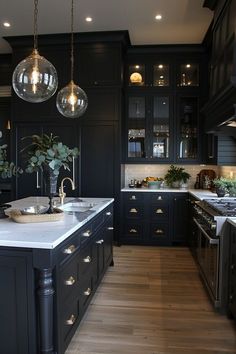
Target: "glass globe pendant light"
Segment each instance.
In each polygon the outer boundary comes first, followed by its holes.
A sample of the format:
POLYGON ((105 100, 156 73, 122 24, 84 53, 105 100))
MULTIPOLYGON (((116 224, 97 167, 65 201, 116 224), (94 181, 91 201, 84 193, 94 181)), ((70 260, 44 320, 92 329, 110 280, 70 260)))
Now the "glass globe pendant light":
POLYGON ((77 118, 83 115, 86 110, 88 105, 88 101, 86 93, 79 86, 75 84, 73 80, 74 64, 74 49, 73 42, 74 28, 73 30, 74 16, 73 14, 74 10, 74 0, 71 0, 71 80, 68 85, 63 88, 58 92, 57 96, 56 105, 59 112, 64 116, 68 118, 77 118))
POLYGON ((35 103, 39 103, 48 100, 55 93, 57 89, 58 83, 57 73, 55 67, 47 60, 39 54, 37 47, 37 24, 38 4, 38 0, 34 0, 34 48, 31 54, 18 64, 14 70, 12 80, 13 88, 16 94, 22 99, 29 102, 35 103))

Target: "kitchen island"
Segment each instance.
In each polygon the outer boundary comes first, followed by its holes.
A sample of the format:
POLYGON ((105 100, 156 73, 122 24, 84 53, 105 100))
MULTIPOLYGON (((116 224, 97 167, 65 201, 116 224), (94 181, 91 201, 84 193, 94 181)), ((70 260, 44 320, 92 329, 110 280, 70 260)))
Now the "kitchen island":
MULTIPOLYGON (((64 353, 88 305, 108 266, 113 264, 112 242, 113 236, 113 199, 103 198, 82 198, 83 202, 87 202, 92 206, 83 212, 71 207, 64 213, 64 217, 61 221, 53 222, 20 224, 13 222, 10 218, 0 219, 0 272, 1 276, 0 295, 0 315, 1 319, 0 352, 6 354, 30 354, 47 353, 60 354, 64 353)), ((30 197, 10 203, 14 209, 22 209, 28 206, 37 205, 47 205, 47 198, 41 197, 30 197)), ((78 201, 67 198, 70 204, 78 201)))

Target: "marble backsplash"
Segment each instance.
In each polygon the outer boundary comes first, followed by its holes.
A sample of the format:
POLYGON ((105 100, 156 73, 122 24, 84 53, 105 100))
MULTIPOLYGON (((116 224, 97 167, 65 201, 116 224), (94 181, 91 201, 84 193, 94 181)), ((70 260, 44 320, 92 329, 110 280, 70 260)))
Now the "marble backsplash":
MULTIPOLYGON (((164 177, 166 173, 170 166, 170 164, 144 164, 140 165, 134 164, 126 164, 123 169, 124 177, 124 183, 126 184, 121 187, 127 187, 131 180, 141 180, 148 176, 160 177, 164 177)), ((191 177, 188 182, 188 188, 193 188, 196 180, 196 176, 201 170, 206 169, 211 169, 215 171, 217 176, 223 175, 229 177, 233 173, 236 179, 236 167, 225 167, 213 165, 178 165, 178 166, 184 167, 187 172, 191 175, 191 177)))

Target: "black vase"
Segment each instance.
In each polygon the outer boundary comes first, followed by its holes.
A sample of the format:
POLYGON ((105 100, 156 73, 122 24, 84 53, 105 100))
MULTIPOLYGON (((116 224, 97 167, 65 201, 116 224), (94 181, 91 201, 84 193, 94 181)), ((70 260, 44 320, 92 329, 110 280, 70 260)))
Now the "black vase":
POLYGON ((216 193, 218 197, 224 197, 226 192, 224 188, 222 187, 216 187, 216 193))
POLYGON ((43 175, 45 191, 46 194, 49 198, 49 208, 47 212, 48 213, 50 214, 53 213, 53 197, 56 195, 57 191, 57 184, 58 176, 54 174, 54 170, 51 169, 48 165, 44 165, 43 168, 43 175))

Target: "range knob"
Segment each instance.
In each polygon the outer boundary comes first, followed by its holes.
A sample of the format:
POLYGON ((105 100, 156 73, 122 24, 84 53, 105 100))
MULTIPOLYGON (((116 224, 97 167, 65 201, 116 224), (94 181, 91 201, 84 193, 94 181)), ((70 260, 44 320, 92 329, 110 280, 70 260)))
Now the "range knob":
POLYGON ((216 222, 214 222, 212 221, 210 226, 211 230, 216 230, 216 222))

